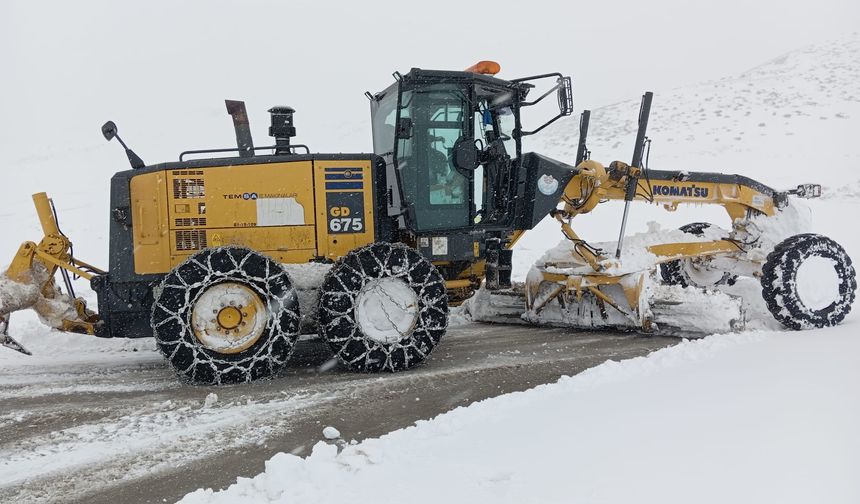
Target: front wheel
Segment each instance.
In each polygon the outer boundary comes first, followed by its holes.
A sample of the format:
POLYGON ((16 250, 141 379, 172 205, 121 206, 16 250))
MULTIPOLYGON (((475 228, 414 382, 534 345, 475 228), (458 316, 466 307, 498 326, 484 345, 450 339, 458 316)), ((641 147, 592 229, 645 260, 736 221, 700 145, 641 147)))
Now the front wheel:
POLYGON ((444 279, 435 267, 415 250, 402 244, 376 243, 350 252, 335 265, 324 280, 319 303, 319 333, 341 361, 352 369, 365 372, 396 371, 410 368, 426 360, 446 331, 448 318, 447 292, 444 279))
POLYGON ((830 326, 840 323, 850 311, 855 296, 856 284, 855 270, 845 250, 835 241, 824 236, 813 234, 794 235, 778 244, 768 256, 762 270, 762 293, 769 310, 776 319, 787 327, 797 330, 830 326))

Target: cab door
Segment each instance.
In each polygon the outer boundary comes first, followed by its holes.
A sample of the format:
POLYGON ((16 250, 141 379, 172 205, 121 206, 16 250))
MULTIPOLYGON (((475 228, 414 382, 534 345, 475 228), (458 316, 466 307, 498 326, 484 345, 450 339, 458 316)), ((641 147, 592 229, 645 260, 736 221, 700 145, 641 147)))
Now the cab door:
POLYGON ((469 179, 454 167, 451 154, 454 144, 461 138, 471 139, 471 112, 468 99, 468 93, 462 86, 451 84, 433 84, 402 93, 399 117, 411 119, 412 129, 409 138, 399 138, 397 145, 397 165, 410 218, 418 234, 430 233, 471 227, 471 199, 469 179))

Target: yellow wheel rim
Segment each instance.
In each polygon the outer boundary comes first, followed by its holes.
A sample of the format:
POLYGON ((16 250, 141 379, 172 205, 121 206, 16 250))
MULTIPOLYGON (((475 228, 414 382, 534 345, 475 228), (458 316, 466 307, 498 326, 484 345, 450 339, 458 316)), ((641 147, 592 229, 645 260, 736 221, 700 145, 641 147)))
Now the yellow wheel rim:
POLYGON ((233 306, 228 306, 221 309, 217 316, 217 321, 220 327, 227 330, 235 329, 239 326, 243 320, 243 316, 240 310, 233 306))
POLYGON ((191 324, 195 337, 206 348, 224 354, 233 354, 241 352, 253 346, 265 332, 268 315, 268 310, 260 295, 246 285, 236 282, 225 282, 208 287, 199 297, 192 308, 191 324))

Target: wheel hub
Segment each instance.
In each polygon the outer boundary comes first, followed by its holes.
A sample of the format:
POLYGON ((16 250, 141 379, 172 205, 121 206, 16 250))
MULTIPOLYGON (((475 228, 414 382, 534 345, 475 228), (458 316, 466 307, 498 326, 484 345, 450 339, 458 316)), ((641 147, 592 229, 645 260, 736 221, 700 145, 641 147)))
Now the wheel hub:
POLYGON ((241 324, 243 317, 242 312, 237 308, 233 306, 228 306, 223 308, 218 312, 217 321, 220 327, 226 330, 233 330, 241 324))
POLYGON ((263 333, 265 329, 268 311, 260 296, 248 286, 235 282, 226 282, 209 287, 199 295, 192 309, 191 324, 195 337, 205 347, 220 353, 229 354, 241 352, 255 344, 263 333))
POLYGON ((711 266, 711 258, 707 257, 691 259, 683 261, 682 266, 685 274, 690 282, 699 287, 710 287, 718 284, 725 277, 725 272, 711 266))
POLYGON ((821 310, 840 300, 841 296, 839 288, 841 280, 835 268, 837 264, 831 259, 818 256, 809 256, 798 267, 795 278, 795 283, 798 297, 803 304, 811 310, 821 310))
POLYGON ((388 277, 369 281, 360 291, 356 299, 356 321, 363 334, 374 341, 385 344, 397 342, 412 332, 418 320, 418 297, 409 285, 404 281, 398 278, 388 277))

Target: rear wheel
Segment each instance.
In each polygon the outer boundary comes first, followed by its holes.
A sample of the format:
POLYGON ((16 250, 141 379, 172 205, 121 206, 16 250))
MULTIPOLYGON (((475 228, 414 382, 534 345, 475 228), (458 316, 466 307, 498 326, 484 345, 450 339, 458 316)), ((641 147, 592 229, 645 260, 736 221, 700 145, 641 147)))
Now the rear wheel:
POLYGON ((154 291, 155 302, 152 313, 152 325, 157 346, 181 378, 196 384, 220 384, 246 382, 275 375, 286 363, 299 333, 299 313, 297 297, 288 276, 280 264, 265 256, 247 249, 235 247, 222 247, 197 253, 171 271, 154 291))
POLYGON ((404 370, 423 362, 430 354, 446 331, 448 318, 447 293, 443 277, 431 263, 412 248, 401 244, 376 243, 350 252, 335 265, 326 277, 321 290, 319 309, 319 333, 343 363, 355 370, 368 372, 404 370))
POLYGON ((832 239, 817 234, 802 234, 793 236, 778 244, 768 256, 762 270, 763 297, 772 315, 785 326, 797 330, 838 325, 850 311, 855 296, 856 282, 855 270, 845 250, 832 239))
MULTIPOLYGON (((712 267, 712 257, 704 257, 687 258, 670 261, 660 264, 661 277, 666 284, 686 287, 690 286, 704 288, 720 285, 733 285, 737 279, 737 275, 712 267)), ((679 229, 685 233, 697 236, 703 236, 706 230, 713 226, 709 223, 698 222, 685 225, 679 229)))

